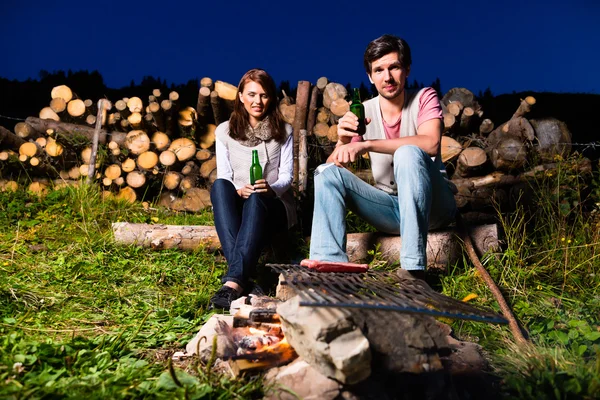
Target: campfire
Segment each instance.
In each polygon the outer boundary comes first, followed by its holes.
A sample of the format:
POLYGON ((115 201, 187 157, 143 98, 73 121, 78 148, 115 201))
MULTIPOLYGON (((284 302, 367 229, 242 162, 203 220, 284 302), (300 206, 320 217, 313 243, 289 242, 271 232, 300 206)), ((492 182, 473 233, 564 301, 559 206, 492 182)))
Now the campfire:
MULTIPOLYGON (((281 275, 276 298, 261 296, 243 297, 233 302, 229 315, 214 315, 187 346, 187 354, 198 354, 205 361, 215 356, 227 363, 234 374, 269 370, 267 378, 290 385, 291 376, 300 374, 299 381, 311 378, 311 385, 301 385, 294 390, 316 390, 312 381, 324 380, 327 393, 339 392, 343 387, 352 387, 370 380, 412 374, 422 375, 451 368, 458 371, 468 363, 469 368, 483 369, 486 364, 477 344, 460 342, 450 336, 450 328, 433 317, 438 317, 467 319, 491 323, 505 323, 504 319, 500 316, 437 293, 420 280, 416 280, 402 270, 393 273, 373 272, 357 273, 317 272, 295 265, 270 265, 281 275)), ((330 398, 319 392, 316 398, 330 398)))

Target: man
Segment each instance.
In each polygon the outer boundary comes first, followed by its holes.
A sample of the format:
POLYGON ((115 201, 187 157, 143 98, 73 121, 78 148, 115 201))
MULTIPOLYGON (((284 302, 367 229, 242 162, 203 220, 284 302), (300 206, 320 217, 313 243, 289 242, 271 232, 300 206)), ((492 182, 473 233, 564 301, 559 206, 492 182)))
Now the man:
POLYGON ((376 88, 378 96, 364 103, 367 127, 365 135, 361 138, 355 131, 358 126, 358 118, 351 112, 346 113, 338 122, 338 143, 326 163, 320 166, 315 173, 315 200, 310 250, 310 258, 315 260, 347 262, 345 222, 346 206, 381 232, 402 235, 402 244, 400 254, 401 267, 411 272, 416 277, 425 278, 427 230, 445 226, 453 220, 456 209, 453 193, 447 180, 440 154, 442 126, 442 111, 435 89, 426 88, 414 93, 405 91, 405 82, 410 72, 411 62, 410 48, 403 39, 390 35, 385 35, 369 43, 364 55, 364 65, 370 81, 376 88), (343 167, 368 151, 375 187, 364 182, 343 167))

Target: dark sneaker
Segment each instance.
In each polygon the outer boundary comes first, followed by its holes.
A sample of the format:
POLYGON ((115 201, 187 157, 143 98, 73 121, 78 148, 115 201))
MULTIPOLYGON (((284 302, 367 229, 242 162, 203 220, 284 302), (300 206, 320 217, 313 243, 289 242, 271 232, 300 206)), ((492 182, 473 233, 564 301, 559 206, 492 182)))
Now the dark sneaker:
POLYGON ((228 286, 224 285, 213 295, 209 301, 211 308, 215 308, 228 309, 230 308, 231 302, 237 299, 241 296, 236 290, 228 286))
POLYGON ((264 296, 266 295, 264 290, 263 290, 261 286, 254 282, 248 293, 250 295, 260 296, 264 296))

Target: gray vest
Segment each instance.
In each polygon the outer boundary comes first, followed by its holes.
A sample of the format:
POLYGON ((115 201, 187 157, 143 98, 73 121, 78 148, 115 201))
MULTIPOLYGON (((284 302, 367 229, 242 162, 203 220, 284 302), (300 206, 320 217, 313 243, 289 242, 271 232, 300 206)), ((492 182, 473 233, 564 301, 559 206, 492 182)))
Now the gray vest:
MULTIPOLYGON (((280 164, 280 160, 282 143, 272 140, 265 142, 264 141, 253 147, 248 147, 241 144, 229 136, 229 121, 222 124, 225 129, 217 129, 217 138, 222 142, 229 152, 229 159, 233 174, 233 181, 236 187, 244 186, 250 183, 250 179, 249 172, 252 161, 252 150, 257 150, 261 166, 263 170, 263 178, 270 184, 277 182, 280 164)), ((288 228, 292 226, 296 223, 296 210, 293 193, 291 186, 280 198, 285 207, 288 221, 288 228)), ((286 123, 286 139, 293 133, 290 125, 286 123)))
MULTIPOLYGON (((397 186, 394 175, 393 166, 393 155, 373 152, 369 152, 369 156, 372 172, 376 187, 390 194, 397 194, 397 186)), ((400 137, 413 136, 417 135, 417 122, 419 111, 419 100, 424 89, 422 89, 417 92, 413 92, 405 91, 405 97, 400 126, 400 137)), ((365 140, 378 139, 386 139, 379 101, 379 96, 364 102, 366 117, 372 120, 367 126, 365 135, 363 136, 365 140)), ((437 156, 432 158, 438 169, 446 176, 445 169, 441 161, 441 147, 438 147, 438 152, 437 156)))

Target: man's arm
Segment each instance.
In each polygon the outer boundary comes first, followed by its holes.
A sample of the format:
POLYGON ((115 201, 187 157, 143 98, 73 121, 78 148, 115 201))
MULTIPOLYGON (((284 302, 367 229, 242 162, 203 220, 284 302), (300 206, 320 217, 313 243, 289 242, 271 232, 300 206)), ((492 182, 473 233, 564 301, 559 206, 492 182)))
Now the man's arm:
POLYGON ((339 166, 343 166, 350 162, 354 162, 358 157, 367 152, 374 152, 386 154, 392 154, 400 147, 406 145, 414 145, 420 148, 432 157, 437 155, 441 139, 442 127, 442 120, 436 118, 424 122, 417 128, 417 135, 392 139, 369 140, 354 142, 348 142, 357 135, 351 131, 346 131, 344 128, 351 128, 355 122, 352 117, 357 118, 351 113, 346 115, 340 120, 341 128, 338 124, 338 134, 340 139, 335 149, 329 157, 327 162, 333 162, 339 166), (348 136, 346 132, 350 133, 348 136))

